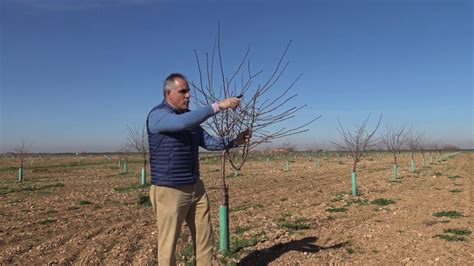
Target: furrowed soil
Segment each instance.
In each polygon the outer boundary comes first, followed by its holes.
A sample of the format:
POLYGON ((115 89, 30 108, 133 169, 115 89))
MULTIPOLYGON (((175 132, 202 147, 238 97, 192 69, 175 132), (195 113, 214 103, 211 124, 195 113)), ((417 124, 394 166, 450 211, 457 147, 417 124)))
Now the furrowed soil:
MULTIPOLYGON (((393 180, 392 156, 385 153, 375 153, 359 164, 357 172, 357 196, 351 196, 351 158, 346 156, 297 153, 289 155, 253 155, 236 177, 229 167, 226 181, 230 189, 230 219, 231 247, 227 257, 219 254, 219 223, 218 210, 222 200, 220 185, 220 167, 218 158, 201 156, 201 177, 205 182, 211 203, 215 244, 216 264, 267 265, 311 265, 339 263, 346 264, 445 264, 468 265, 474 261, 472 245, 472 167, 474 163, 474 152, 464 152, 438 162, 438 154, 426 155, 426 167, 422 166, 421 154, 416 154, 416 172, 411 174, 410 155, 405 153, 398 160, 398 178, 393 180), (288 170, 284 169, 288 160, 288 170)), ((149 186, 139 186, 141 163, 138 157, 130 157, 128 172, 123 173, 123 165, 118 166, 118 155, 113 155, 110 160, 104 156, 47 156, 30 158, 25 161, 24 182, 18 183, 17 160, 4 156, 0 163, 0 265, 60 264, 151 265, 157 264, 157 231, 154 216, 148 200, 149 186)), ((177 255, 180 265, 189 265, 192 260, 192 246, 188 229, 184 226, 178 244, 177 255)))

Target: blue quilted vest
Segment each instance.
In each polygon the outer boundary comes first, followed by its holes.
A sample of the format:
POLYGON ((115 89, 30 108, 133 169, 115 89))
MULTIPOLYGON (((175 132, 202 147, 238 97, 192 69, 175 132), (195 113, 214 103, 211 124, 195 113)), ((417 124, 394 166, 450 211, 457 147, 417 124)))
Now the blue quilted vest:
MULTIPOLYGON (((147 129, 150 155, 151 181, 153 185, 168 186, 177 186, 195 183, 199 178, 199 164, 198 160, 199 150, 199 137, 202 133, 202 129, 199 125, 193 129, 179 132, 151 133, 148 126, 148 116, 147 119, 147 129)), ((164 102, 154 107, 149 113, 157 110, 165 112, 180 113, 164 101, 164 102)))

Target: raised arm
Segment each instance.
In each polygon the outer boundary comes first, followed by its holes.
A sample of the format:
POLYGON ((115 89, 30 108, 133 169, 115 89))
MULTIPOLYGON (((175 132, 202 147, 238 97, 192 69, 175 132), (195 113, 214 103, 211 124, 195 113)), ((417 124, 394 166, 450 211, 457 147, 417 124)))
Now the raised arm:
POLYGON ((200 109, 186 112, 187 113, 177 114, 168 112, 164 110, 156 110, 150 113, 148 119, 148 126, 151 132, 153 133, 176 132, 190 129, 200 125, 202 123, 207 119, 214 114, 214 110, 211 106, 207 106, 200 109))
POLYGON ((228 98, 208 106, 203 107, 197 110, 188 111, 180 114, 173 113, 158 109, 151 112, 148 117, 148 128, 152 133, 175 132, 191 129, 198 126, 211 116, 221 110, 231 108, 235 109, 240 103, 240 99, 236 98, 228 98))

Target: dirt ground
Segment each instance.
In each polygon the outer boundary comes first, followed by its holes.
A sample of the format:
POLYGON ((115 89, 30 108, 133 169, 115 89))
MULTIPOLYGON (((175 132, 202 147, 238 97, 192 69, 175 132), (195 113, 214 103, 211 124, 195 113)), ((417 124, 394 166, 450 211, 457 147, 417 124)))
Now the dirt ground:
MULTIPOLYGON (((407 154, 399 159, 398 179, 391 180, 393 168, 389 154, 376 154, 360 163, 358 168, 357 185, 359 196, 351 196, 351 159, 347 157, 318 158, 301 153, 284 158, 260 156, 249 160, 236 178, 228 168, 230 192, 230 216, 231 250, 229 256, 225 258, 218 253, 219 239, 218 210, 221 199, 218 161, 201 159, 201 175, 206 185, 211 204, 217 261, 221 264, 262 265, 311 265, 335 263, 352 264, 433 264, 468 265, 474 262, 472 243, 472 181, 474 152, 464 152, 440 162, 433 152, 431 165, 428 154, 425 168, 421 166, 421 154, 416 157, 417 169, 415 173, 410 172, 410 158, 407 154), (289 160, 289 169, 285 171, 285 160, 289 160)), ((151 207, 146 203, 149 187, 138 187, 141 164, 137 158, 130 158, 129 173, 123 173, 122 165, 118 168, 118 158, 115 154, 110 161, 104 156, 55 156, 27 159, 23 184, 17 182, 16 160, 6 157, 0 160, 0 265, 62 264, 152 265, 157 263, 156 226, 151 207)), ((189 264, 192 253, 189 234, 186 228, 179 241, 177 255, 181 264, 189 264)))

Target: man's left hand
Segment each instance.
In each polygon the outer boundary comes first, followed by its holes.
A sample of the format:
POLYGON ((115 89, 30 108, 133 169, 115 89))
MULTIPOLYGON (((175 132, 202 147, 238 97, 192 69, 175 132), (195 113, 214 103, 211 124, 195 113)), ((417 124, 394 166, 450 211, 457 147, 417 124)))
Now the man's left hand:
POLYGON ((238 134, 234 141, 234 142, 236 145, 240 145, 246 143, 248 143, 251 137, 251 134, 250 129, 246 129, 238 134))

